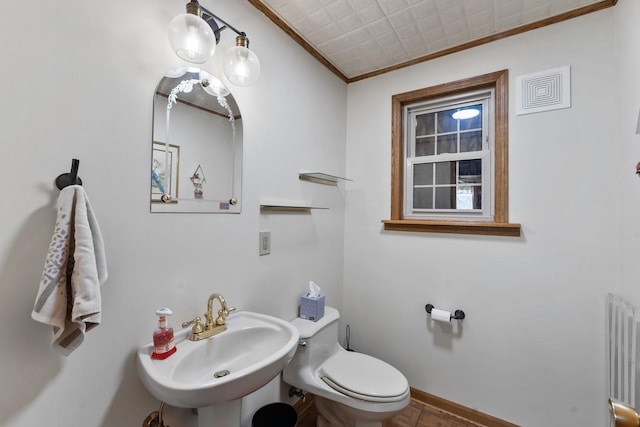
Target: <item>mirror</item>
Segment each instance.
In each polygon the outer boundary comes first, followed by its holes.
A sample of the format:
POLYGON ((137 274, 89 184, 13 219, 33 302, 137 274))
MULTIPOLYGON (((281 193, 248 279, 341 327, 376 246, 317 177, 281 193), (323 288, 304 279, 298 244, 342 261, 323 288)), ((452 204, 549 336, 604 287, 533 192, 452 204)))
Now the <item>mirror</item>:
POLYGON ((218 79, 206 71, 195 68, 180 68, 165 75, 157 85, 154 100, 152 142, 150 208, 152 213, 241 213, 242 143, 243 135, 242 118, 237 104, 228 88, 218 79))

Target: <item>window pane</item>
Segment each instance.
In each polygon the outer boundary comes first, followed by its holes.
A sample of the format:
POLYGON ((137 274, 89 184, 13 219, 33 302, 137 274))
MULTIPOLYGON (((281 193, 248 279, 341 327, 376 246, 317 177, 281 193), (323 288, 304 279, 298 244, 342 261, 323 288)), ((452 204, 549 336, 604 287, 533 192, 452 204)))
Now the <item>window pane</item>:
POLYGON ((414 185, 433 185, 433 164, 429 163, 424 164, 418 164, 414 165, 414 185))
POLYGON ((473 191, 472 187, 459 187, 456 196, 456 205, 457 209, 464 209, 469 210, 473 209, 473 191))
POLYGON ((476 209, 482 209, 482 187, 480 186, 474 186, 473 189, 474 196, 473 199, 473 208, 476 209))
POLYGON ((456 171, 455 167, 457 162, 442 162, 435 164, 436 168, 436 185, 450 185, 455 184, 456 180, 456 171))
POLYGON ((435 189, 436 191, 435 196, 435 209, 455 209, 456 197, 456 191, 455 187, 440 187, 435 189))
POLYGON ((471 106, 464 109, 475 109, 481 112, 480 114, 472 118, 466 119, 460 119, 460 130, 480 129, 482 126, 482 104, 471 106))
POLYGON ((437 139, 438 150, 438 154, 449 153, 457 153, 457 134, 452 134, 450 135, 439 135, 437 139))
POLYGON ((457 209, 481 209, 481 186, 459 186, 457 192, 457 209))
POLYGON ((479 159, 475 159, 471 160, 466 160, 458 162, 459 164, 459 182, 464 183, 481 183, 482 171, 482 161, 479 159))
POLYGON ((473 131, 471 132, 460 133, 460 152, 482 151, 482 131, 473 131))
POLYGON ((452 117, 452 114, 458 110, 452 109, 454 110, 448 110, 442 111, 437 113, 438 124, 437 133, 453 132, 457 131, 457 120, 452 117))
POLYGON ((416 150, 415 156, 426 156, 435 154, 435 139, 432 135, 431 137, 427 137, 417 138, 416 141, 415 152, 416 150))
POLYGON ((413 209, 433 209, 433 190, 432 186, 427 188, 413 188, 413 209))
POLYGON ((415 131, 416 136, 431 135, 435 134, 435 113, 430 113, 428 114, 424 114, 416 116, 416 127, 415 131))

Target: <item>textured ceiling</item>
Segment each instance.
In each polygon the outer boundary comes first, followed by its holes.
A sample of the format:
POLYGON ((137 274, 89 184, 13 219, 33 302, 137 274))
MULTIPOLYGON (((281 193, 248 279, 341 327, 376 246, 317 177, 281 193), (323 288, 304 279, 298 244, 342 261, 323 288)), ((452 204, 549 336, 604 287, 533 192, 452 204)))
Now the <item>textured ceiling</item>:
POLYGON ((345 81, 351 82, 522 32, 616 5, 616 0, 374 0, 248 0, 254 6, 262 11, 288 34, 345 81))

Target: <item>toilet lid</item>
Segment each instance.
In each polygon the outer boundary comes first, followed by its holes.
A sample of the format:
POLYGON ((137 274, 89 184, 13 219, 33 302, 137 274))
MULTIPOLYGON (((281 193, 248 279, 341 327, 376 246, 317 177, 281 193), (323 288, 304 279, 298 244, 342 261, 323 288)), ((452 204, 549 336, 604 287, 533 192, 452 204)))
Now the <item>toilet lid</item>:
POLYGON ((401 400, 407 392, 409 387, 408 382, 402 373, 392 366, 380 360, 364 354, 352 352, 341 352, 329 358, 320 368, 320 376, 330 387, 342 393, 358 399, 381 402, 401 400))

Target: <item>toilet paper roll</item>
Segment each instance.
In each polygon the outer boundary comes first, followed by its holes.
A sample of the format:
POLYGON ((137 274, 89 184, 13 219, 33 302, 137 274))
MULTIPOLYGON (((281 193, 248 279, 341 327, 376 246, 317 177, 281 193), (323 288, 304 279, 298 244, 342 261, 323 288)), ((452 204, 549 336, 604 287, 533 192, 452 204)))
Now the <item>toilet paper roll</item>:
POLYGON ((451 322, 451 312, 434 308, 431 311, 431 318, 436 321, 444 322, 449 323, 451 322))

